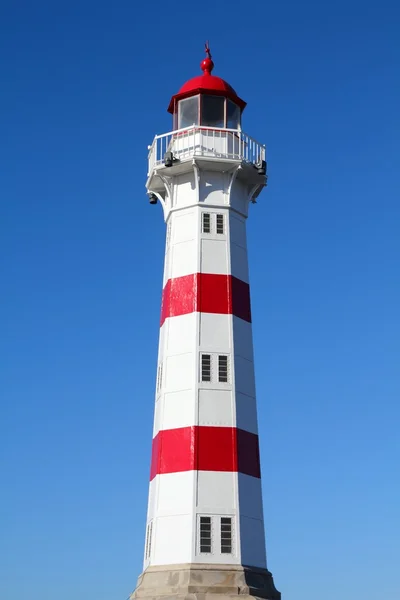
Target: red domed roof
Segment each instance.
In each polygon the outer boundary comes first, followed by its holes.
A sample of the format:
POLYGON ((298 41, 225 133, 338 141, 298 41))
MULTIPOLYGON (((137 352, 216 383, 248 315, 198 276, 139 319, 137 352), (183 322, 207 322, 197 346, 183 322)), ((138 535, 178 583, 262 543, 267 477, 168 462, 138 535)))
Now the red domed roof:
POLYGON ((205 72, 204 74, 193 78, 186 82, 180 89, 177 95, 185 94, 202 90, 208 92, 213 92, 217 91, 226 94, 237 96, 235 90, 225 81, 221 78, 205 72))
POLYGON ((202 61, 200 66, 203 71, 203 75, 197 76, 189 80, 182 86, 177 94, 173 96, 168 107, 168 112, 173 113, 176 102, 180 100, 200 93, 205 94, 217 95, 226 97, 230 99, 238 105, 242 111, 246 107, 246 102, 239 98, 234 89, 225 81, 221 78, 211 74, 214 66, 208 46, 206 44, 206 52, 208 57, 202 61))

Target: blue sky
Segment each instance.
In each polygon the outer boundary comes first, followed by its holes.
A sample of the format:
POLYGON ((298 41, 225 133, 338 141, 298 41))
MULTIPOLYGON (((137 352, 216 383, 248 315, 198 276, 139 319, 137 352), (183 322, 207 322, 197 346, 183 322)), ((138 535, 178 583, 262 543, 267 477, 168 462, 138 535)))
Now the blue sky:
POLYGON ((400 505, 399 465, 400 375, 399 186, 400 88, 399 4, 393 1, 279 2, 144 3, 136 8, 134 1, 2 1, 0 9, 0 258, 1 294, 0 383, 0 596, 9 600, 87 600, 126 600, 141 570, 147 497, 165 229, 160 208, 148 206, 145 192, 147 146, 155 135, 171 129, 168 101, 185 80, 199 73, 204 41, 209 38, 217 74, 228 80, 248 103, 242 124, 246 132, 268 145, 270 184, 251 211, 248 228, 258 401, 269 566, 286 600, 328 600, 398 596, 400 505))

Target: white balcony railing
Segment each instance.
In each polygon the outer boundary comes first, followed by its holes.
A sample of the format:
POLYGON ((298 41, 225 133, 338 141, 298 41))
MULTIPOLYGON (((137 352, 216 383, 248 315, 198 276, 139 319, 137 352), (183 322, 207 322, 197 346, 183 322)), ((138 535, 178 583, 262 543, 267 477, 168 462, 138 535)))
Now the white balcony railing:
POLYGON ((154 137, 153 143, 149 149, 149 175, 155 167, 163 165, 166 152, 172 152, 174 159, 182 161, 196 157, 203 157, 225 159, 240 160, 254 165, 265 160, 266 153, 265 146, 261 144, 240 130, 211 128, 198 126, 193 126, 154 137))

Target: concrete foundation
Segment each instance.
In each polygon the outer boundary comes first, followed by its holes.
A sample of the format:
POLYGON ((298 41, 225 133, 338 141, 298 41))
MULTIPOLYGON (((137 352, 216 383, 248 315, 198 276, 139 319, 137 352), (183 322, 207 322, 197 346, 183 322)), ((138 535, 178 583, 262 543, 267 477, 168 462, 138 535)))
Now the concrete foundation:
POLYGON ((221 600, 221 595, 232 600, 239 597, 243 600, 252 597, 268 600, 280 600, 281 594, 275 588, 272 575, 267 569, 229 565, 199 564, 186 564, 182 565, 169 565, 150 567, 140 575, 136 589, 131 596, 129 600, 221 600))

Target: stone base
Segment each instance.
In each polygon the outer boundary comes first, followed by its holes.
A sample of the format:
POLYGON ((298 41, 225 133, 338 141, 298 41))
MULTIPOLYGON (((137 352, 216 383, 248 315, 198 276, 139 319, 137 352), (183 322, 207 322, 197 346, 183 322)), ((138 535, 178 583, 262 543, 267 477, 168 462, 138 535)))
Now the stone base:
POLYGON ((168 565, 149 567, 140 575, 136 589, 131 596, 129 600, 221 600, 221 595, 232 600, 239 597, 243 600, 252 597, 268 600, 280 600, 281 594, 275 588, 272 575, 267 569, 229 565, 199 564, 186 564, 182 565, 168 565))

